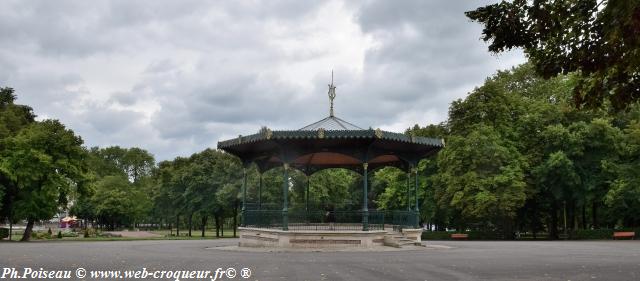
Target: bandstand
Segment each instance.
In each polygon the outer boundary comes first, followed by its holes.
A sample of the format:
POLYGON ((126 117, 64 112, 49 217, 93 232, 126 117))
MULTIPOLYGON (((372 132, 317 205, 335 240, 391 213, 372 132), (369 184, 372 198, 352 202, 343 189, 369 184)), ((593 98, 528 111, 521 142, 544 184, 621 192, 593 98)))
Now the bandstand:
POLYGON ((333 103, 336 86, 329 84, 330 112, 328 117, 297 130, 273 130, 263 127, 258 133, 218 142, 218 148, 240 158, 244 167, 244 177, 242 191, 242 206, 240 234, 240 246, 267 247, 319 248, 330 247, 369 247, 385 245, 396 246, 419 243, 422 231, 419 225, 419 210, 417 166, 419 161, 435 154, 444 146, 444 140, 412 136, 375 129, 363 129, 339 118, 334 115, 333 103), (316 172, 329 168, 345 168, 356 172, 363 177, 363 188, 362 208, 357 211, 329 211, 309 209, 309 177, 316 172), (370 210, 368 199, 368 175, 376 170, 388 166, 394 166, 414 177, 412 207, 407 210, 370 210), (262 202, 262 173, 276 167, 283 167, 282 206, 276 210, 266 207, 262 202), (305 210, 290 211, 288 206, 289 174, 290 169, 297 169, 307 176, 305 210), (247 167, 255 163, 260 174, 257 202, 247 203, 247 167))

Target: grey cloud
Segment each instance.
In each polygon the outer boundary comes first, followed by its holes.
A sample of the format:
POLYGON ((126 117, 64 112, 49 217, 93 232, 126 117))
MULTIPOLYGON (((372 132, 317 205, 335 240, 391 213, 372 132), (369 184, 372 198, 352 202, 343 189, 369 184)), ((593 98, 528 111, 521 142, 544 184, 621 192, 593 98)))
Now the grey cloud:
POLYGON ((480 26, 467 20, 462 13, 485 3, 474 1, 302 1, 291 0, 256 2, 163 1, 88 2, 68 1, 44 2, 7 1, 0 10, 0 85, 16 87, 19 102, 33 106, 36 114, 61 120, 84 138, 88 146, 101 145, 138 146, 149 150, 161 160, 189 154, 215 145, 219 139, 254 133, 262 126, 278 129, 296 129, 325 117, 328 113, 327 85, 331 69, 335 70, 338 95, 335 107, 338 116, 362 127, 378 127, 400 123, 407 127, 417 123, 424 125, 445 120, 450 101, 465 95, 497 70, 524 61, 522 54, 518 52, 496 58, 489 54, 480 39, 480 26), (355 46, 368 39, 366 46, 351 55, 362 55, 362 62, 341 55, 339 48, 355 46), (350 46, 318 37, 344 33, 350 46), (320 29, 335 22, 347 22, 356 27, 340 26, 326 32, 320 29))
MULTIPOLYGON (((363 31, 371 34, 379 40, 380 45, 366 53, 364 81, 360 89, 367 93, 371 99, 377 101, 379 114, 370 118, 376 122, 389 124, 387 118, 408 111, 422 111, 435 110, 441 113, 441 120, 416 120, 416 122, 435 122, 444 120, 448 105, 453 99, 461 97, 483 81, 485 77, 493 73, 499 65, 486 51, 486 46, 478 40, 480 33, 480 27, 468 21, 462 13, 480 5, 482 3, 462 1, 371 1, 362 6, 357 17, 363 31), (451 89, 461 91, 452 96, 451 89), (465 88, 461 89, 461 85, 469 85, 465 88)), ((366 114, 362 109, 354 107, 350 109, 366 114)), ((518 53, 514 57, 522 57, 518 53)))
POLYGON ((130 110, 109 108, 108 105, 90 105, 84 113, 79 116, 83 122, 85 122, 96 131, 104 135, 114 135, 126 130, 130 127, 139 125, 139 120, 143 117, 140 113, 130 110))

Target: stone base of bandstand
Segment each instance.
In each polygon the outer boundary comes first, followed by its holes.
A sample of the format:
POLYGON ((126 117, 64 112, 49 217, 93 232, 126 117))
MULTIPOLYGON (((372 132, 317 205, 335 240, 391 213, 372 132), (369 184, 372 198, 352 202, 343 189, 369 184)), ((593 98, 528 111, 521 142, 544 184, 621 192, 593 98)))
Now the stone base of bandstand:
POLYGON ((384 236, 389 233, 384 230, 362 231, 336 230, 293 230, 285 231, 277 229, 271 229, 239 227, 240 238, 239 247, 259 247, 282 248, 342 248, 346 247, 363 248, 367 248, 383 246, 384 240, 384 236))
POLYGON ((402 233, 405 237, 409 239, 414 240, 417 242, 421 242, 421 238, 423 230, 424 229, 417 228, 419 229, 402 229, 402 233))

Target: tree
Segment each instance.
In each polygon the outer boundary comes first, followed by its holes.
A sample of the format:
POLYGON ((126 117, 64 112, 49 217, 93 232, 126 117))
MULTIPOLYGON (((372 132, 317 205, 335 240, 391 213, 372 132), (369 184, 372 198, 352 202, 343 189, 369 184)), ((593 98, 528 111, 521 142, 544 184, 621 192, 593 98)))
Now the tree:
POLYGON ((77 217, 84 220, 83 226, 86 228, 89 222, 93 222, 97 218, 96 209, 92 198, 95 192, 92 188, 88 188, 88 191, 83 194, 77 196, 76 200, 69 210, 69 214, 77 217))
POLYGON ((610 161, 606 161, 602 164, 604 169, 616 175, 615 180, 612 182, 611 187, 604 196, 604 202, 606 206, 612 209, 612 213, 617 215, 616 220, 619 225, 628 226, 640 226, 640 176, 638 172, 640 169, 640 121, 635 120, 631 122, 624 131, 623 138, 618 147, 621 156, 621 160, 616 162, 610 161))
POLYGON ((94 208, 95 215, 101 225, 107 226, 108 229, 113 230, 118 226, 125 225, 131 225, 144 214, 147 197, 142 191, 134 188, 127 178, 115 175, 117 176, 107 176, 99 180, 96 184, 95 194, 90 199, 94 208))
MULTIPOLYGON (((203 237, 208 215, 212 214, 215 210, 220 209, 221 201, 214 197, 226 185, 231 184, 231 188, 238 188, 237 183, 241 180, 239 163, 222 152, 210 149, 207 149, 201 152, 193 154, 189 159, 189 167, 183 171, 186 187, 183 195, 185 202, 185 209, 189 217, 189 235, 191 235, 192 223, 192 218, 194 214, 198 214, 201 219, 202 233, 203 237)), ((230 200, 232 208, 237 208, 237 201, 238 189, 229 191, 233 191, 229 197, 225 195, 224 197, 230 200)))
POLYGON ((6 147, 1 152, 0 169, 17 188, 15 203, 15 217, 27 219, 27 225, 22 240, 28 242, 34 224, 36 220, 51 218, 57 211, 59 206, 66 207, 68 195, 75 190, 82 194, 85 190, 87 169, 85 161, 86 153, 82 146, 82 139, 56 120, 45 120, 45 121, 33 123, 8 140, 6 147))
MULTIPOLYGON (((327 169, 316 172, 310 177, 309 199, 309 205, 315 208, 323 211, 348 210, 361 209, 362 205, 362 188, 361 177, 354 172, 346 169, 327 169)), ((304 195, 303 189, 305 185, 304 181, 298 181, 298 186, 302 187, 297 194, 300 199, 291 201, 298 202, 302 208, 305 199, 301 196, 304 195)))
MULTIPOLYGON (((419 185, 418 196, 421 202, 420 211, 421 220, 429 226, 433 225, 437 230, 443 230, 448 216, 447 208, 441 208, 438 204, 434 195, 436 187, 438 173, 437 156, 421 160, 418 166, 418 176, 419 182, 424 184, 419 185)), ((431 124, 424 127, 421 127, 417 124, 405 131, 405 134, 431 138, 444 139, 450 134, 449 129, 446 123, 442 123, 435 125, 431 124)))
POLYGON ((152 197, 153 193, 151 174, 155 166, 155 161, 152 155, 145 150, 138 148, 122 148, 117 146, 102 148, 94 147, 89 150, 87 160, 88 166, 97 185, 95 192, 88 193, 78 197, 69 212, 85 220, 97 219, 99 224, 111 228, 122 226, 135 227, 137 223, 148 219, 153 207, 152 197), (109 199, 108 202, 102 202, 101 198, 109 198, 105 194, 111 193, 116 200, 109 199), (130 198, 125 199, 118 196, 124 193, 130 198), (135 204, 127 204, 131 198, 135 204), (112 204, 111 208, 104 204, 112 204), (126 182, 119 181, 123 178, 126 182))
POLYGON ((236 157, 221 151, 217 151, 209 150, 208 153, 216 158, 211 159, 213 176, 215 180, 213 185, 211 185, 207 194, 215 194, 215 199, 209 199, 207 206, 208 210, 214 211, 214 218, 216 222, 216 231, 217 235, 224 230, 224 218, 230 216, 233 218, 233 225, 234 237, 236 233, 236 227, 238 223, 238 211, 239 213, 243 176, 242 164, 236 157))
POLYGON ((4 87, 0 87, 0 140, 13 136, 26 126, 34 122, 35 116, 32 111, 32 108, 28 106, 14 104, 16 97, 12 88, 4 87))
MULTIPOLYGON (((9 149, 8 144, 8 139, 16 135, 21 130, 35 121, 35 116, 32 111, 32 108, 25 105, 21 105, 15 104, 16 96, 12 88, 4 87, 0 87, 0 153, 4 150, 9 149)), ((3 173, 0 169, 0 219, 9 219, 10 228, 15 219, 13 215, 13 204, 17 191, 17 187, 7 173, 3 173)))
POLYGON ((153 200, 153 205, 152 210, 153 215, 161 221, 165 221, 170 227, 172 220, 171 218, 177 215, 174 204, 174 200, 176 196, 172 187, 171 182, 173 175, 173 161, 163 161, 158 164, 158 168, 153 171, 153 191, 151 192, 153 200))
POLYGON ((153 167, 154 167, 155 163, 154 157, 148 151, 135 147, 126 150, 122 160, 123 168, 127 174, 130 180, 135 183, 139 182, 141 178, 149 176, 153 167))
POLYGON ((391 167, 381 169, 375 172, 372 187, 373 190, 379 190, 380 194, 374 202, 377 204, 380 209, 387 210, 404 210, 413 209, 414 199, 410 197, 413 194, 414 182, 408 182, 407 172, 396 168, 389 168, 391 167))
POLYGON ((439 181, 442 185, 436 194, 439 204, 444 207, 450 206, 460 210, 463 215, 473 218, 491 218, 499 220, 514 218, 518 208, 522 207, 526 196, 523 170, 525 163, 518 151, 504 140, 491 127, 480 125, 465 137, 451 136, 446 149, 441 152, 438 158, 439 170, 439 181))
POLYGON ((140 180, 151 175, 151 171, 155 166, 154 156, 147 151, 136 147, 130 148, 122 148, 118 146, 112 146, 104 148, 93 147, 90 152, 90 162, 95 172, 101 177, 109 175, 123 174, 127 176, 130 181, 136 183, 140 180))
MULTIPOLYGON (((604 163, 620 163, 620 146, 624 144, 622 130, 612 125, 612 120, 609 118, 594 118, 590 122, 582 124, 581 122, 577 123, 580 131, 578 133, 582 138, 581 152, 574 157, 578 174, 581 178, 582 188, 576 190, 576 199, 582 207, 582 219, 584 227, 586 228, 586 206, 591 201, 592 223, 592 227, 596 228, 599 226, 598 217, 598 209, 604 204, 603 199, 605 195, 611 187, 611 183, 617 179, 616 173, 606 169, 604 163)), ((570 212, 570 221, 573 223, 575 215, 574 206, 572 202, 570 212)))
POLYGON ((574 88, 574 102, 579 107, 585 106, 592 108, 600 107, 607 99, 615 109, 622 109, 640 100, 640 0, 588 0, 562 1, 542 0, 538 1, 514 0, 489 5, 464 13, 471 19, 484 25, 482 40, 491 42, 488 49, 496 54, 514 48, 522 48, 537 72, 546 79, 561 74, 577 73, 578 80, 574 88))
POLYGON ((553 239, 558 239, 557 229, 558 219, 559 201, 563 200, 565 204, 573 198, 576 194, 575 189, 579 188, 580 179, 575 170, 574 164, 563 151, 559 151, 551 154, 548 159, 534 170, 534 174, 538 175, 538 183, 541 187, 542 192, 550 202, 551 208, 549 227, 549 236, 553 239))

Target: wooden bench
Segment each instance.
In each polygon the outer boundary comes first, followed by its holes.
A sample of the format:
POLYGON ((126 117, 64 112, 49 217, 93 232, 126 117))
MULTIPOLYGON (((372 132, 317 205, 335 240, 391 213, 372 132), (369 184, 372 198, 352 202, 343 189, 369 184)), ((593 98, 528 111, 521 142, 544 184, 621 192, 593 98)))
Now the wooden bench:
POLYGON ((613 235, 613 239, 620 238, 627 238, 634 239, 635 235, 635 232, 614 232, 613 235))
POLYGON ((455 234, 451 234, 451 238, 454 239, 468 239, 468 234, 454 233, 455 234))

